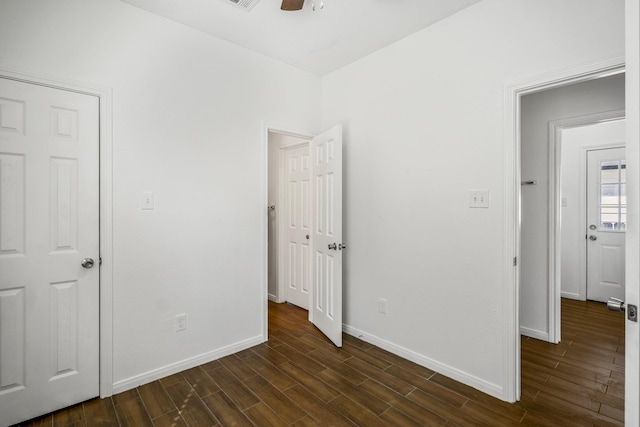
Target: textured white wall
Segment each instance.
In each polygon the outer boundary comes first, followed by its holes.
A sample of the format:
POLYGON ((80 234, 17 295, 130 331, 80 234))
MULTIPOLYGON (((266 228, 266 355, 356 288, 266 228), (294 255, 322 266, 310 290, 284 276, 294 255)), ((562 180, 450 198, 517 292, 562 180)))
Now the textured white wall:
POLYGON ((599 148, 612 145, 624 145, 626 128, 624 119, 610 122, 564 129, 562 131, 561 181, 562 189, 561 194, 566 204, 562 206, 561 244, 562 249, 561 260, 561 286, 562 296, 582 300, 586 300, 586 259, 585 220, 586 150, 590 148, 599 148))
POLYGON ((344 197, 344 239, 350 247, 344 255, 344 320, 347 325, 402 349, 416 358, 495 395, 502 395, 505 336, 503 313, 503 272, 512 261, 513 254, 503 254, 505 182, 504 170, 505 122, 505 87, 519 80, 624 52, 624 2, 607 0, 486 0, 323 78, 323 128, 342 122, 345 130, 344 197), (490 209, 469 209, 468 190, 486 187, 491 192, 490 209), (384 316, 377 312, 377 298, 387 298, 390 312, 384 316))
POLYGON ((312 130, 319 129, 320 78, 115 0, 1 0, 0 5, 0 63, 15 68, 113 88, 114 232, 114 323, 114 381, 118 387, 129 387, 146 373, 261 336, 264 318, 260 315, 266 298, 265 257, 262 237, 265 230, 266 172, 267 152, 262 133, 264 120, 312 130), (140 211, 140 196, 143 191, 155 191, 155 211, 140 211), (178 334, 173 331, 174 315, 188 313, 188 331, 178 334))
POLYGON ((624 74, 602 78, 523 96, 521 104, 522 117, 521 130, 522 134, 521 151, 523 180, 537 180, 537 186, 522 186, 521 293, 520 319, 523 331, 536 337, 549 336, 548 305, 549 286, 548 243, 549 223, 548 217, 549 181, 548 159, 549 143, 548 138, 549 122, 597 113, 624 109, 624 74))

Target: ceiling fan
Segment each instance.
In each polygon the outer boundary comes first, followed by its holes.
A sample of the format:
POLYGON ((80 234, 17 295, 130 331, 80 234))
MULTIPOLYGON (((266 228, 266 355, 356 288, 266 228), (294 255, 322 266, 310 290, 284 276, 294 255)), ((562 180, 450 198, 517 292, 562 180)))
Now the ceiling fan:
MULTIPOLYGON (((293 11, 300 10, 303 8, 304 0, 283 0, 281 6, 281 10, 288 11, 293 11)), ((323 0, 320 0, 320 8, 321 10, 324 6, 323 0)), ((312 8, 315 12, 315 0, 313 0, 313 3, 312 8)))

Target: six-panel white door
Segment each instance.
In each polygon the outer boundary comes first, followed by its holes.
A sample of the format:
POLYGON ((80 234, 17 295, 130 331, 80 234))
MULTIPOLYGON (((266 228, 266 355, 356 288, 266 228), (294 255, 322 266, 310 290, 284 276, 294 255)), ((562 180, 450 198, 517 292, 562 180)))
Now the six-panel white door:
POLYGON ((285 259, 286 301, 308 310, 310 295, 310 262, 311 258, 310 245, 311 221, 310 199, 311 195, 309 145, 306 145, 286 150, 285 155, 286 191, 286 210, 285 214, 286 228, 286 240, 285 259))
POLYGON ((312 180, 313 195, 312 208, 313 212, 312 235, 312 305, 309 315, 312 322, 338 347, 342 347, 342 255, 344 244, 342 240, 342 127, 338 125, 319 135, 311 140, 312 180))
POLYGON ((97 396, 99 392, 99 123, 98 99, 93 96, 0 78, 0 425, 10 425, 97 396), (81 265, 84 258, 93 258, 95 266, 86 269, 81 265))
POLYGON ((596 301, 605 302, 611 297, 625 300, 625 241, 626 219, 626 171, 625 148, 609 148, 587 151, 587 277, 587 299, 596 301))

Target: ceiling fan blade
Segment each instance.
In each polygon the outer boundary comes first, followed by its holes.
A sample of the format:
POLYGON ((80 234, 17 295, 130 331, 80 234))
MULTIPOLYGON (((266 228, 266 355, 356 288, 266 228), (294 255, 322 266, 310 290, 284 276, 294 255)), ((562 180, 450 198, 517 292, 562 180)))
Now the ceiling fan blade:
POLYGON ((303 6, 304 2, 304 0, 282 0, 281 10, 290 11, 301 10, 303 6))

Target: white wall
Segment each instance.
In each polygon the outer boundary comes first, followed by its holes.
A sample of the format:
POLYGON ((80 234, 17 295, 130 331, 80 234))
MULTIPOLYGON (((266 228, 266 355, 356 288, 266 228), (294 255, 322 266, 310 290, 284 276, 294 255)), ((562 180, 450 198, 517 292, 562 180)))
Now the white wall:
POLYGON ((523 180, 537 180, 537 185, 522 186, 521 294, 520 317, 522 333, 538 338, 547 339, 550 332, 549 317, 549 244, 548 240, 549 230, 549 159, 549 125, 551 121, 576 117, 597 113, 624 109, 624 74, 570 85, 523 96, 521 103, 521 159, 523 180))
POLYGON ((503 348, 508 339, 503 329, 503 273, 515 254, 503 254, 505 178, 505 87, 518 80, 624 52, 624 2, 620 0, 486 0, 323 78, 322 128, 342 122, 345 130, 344 197, 344 240, 350 246, 344 257, 344 320, 349 330, 362 332, 365 337, 490 393, 501 397, 505 383, 503 348), (489 209, 469 209, 468 191, 479 187, 491 190, 489 209), (387 298, 390 312, 383 316, 377 312, 377 298, 387 298))
POLYGON ((114 346, 113 357, 116 392, 150 379, 148 371, 188 365, 194 358, 262 339, 266 291, 264 246, 267 150, 263 138, 263 120, 314 130, 319 129, 320 78, 138 9, 117 0, 0 0, 0 63, 4 66, 113 88, 114 270, 114 346), (155 191, 155 211, 140 211, 141 192, 155 191), (180 333, 173 332, 174 315, 188 313, 188 331, 180 333))
POLYGON ((586 153, 588 149, 625 145, 625 120, 620 120, 564 129, 561 132, 562 153, 561 158, 561 195, 562 199, 561 254, 561 291, 563 297, 586 300, 586 242, 585 237, 586 221, 586 153))

